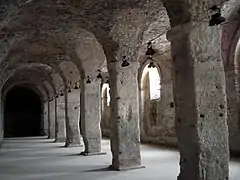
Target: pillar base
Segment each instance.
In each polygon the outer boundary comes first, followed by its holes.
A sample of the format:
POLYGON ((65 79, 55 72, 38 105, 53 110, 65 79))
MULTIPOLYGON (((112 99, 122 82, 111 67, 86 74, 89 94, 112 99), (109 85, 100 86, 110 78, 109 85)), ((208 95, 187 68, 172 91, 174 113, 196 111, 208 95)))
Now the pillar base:
POLYGON ((57 140, 56 138, 54 142, 57 143, 61 143, 66 141, 66 138, 58 138, 57 140))
POLYGON ((80 155, 86 156, 90 156, 101 155, 105 155, 108 153, 104 152, 81 152, 80 155))
POLYGON ((43 136, 47 135, 44 130, 40 130, 42 131, 38 134, 41 136, 43 136))
POLYGON ((77 147, 83 147, 83 145, 81 144, 72 143, 68 144, 66 142, 65 146, 66 148, 77 147))
POLYGON ((146 167, 142 165, 136 166, 122 167, 115 167, 112 165, 111 164, 108 168, 112 170, 119 171, 126 171, 140 169, 144 168, 146 167))
POLYGON ((54 139, 55 142, 55 137, 48 136, 47 139, 54 139))

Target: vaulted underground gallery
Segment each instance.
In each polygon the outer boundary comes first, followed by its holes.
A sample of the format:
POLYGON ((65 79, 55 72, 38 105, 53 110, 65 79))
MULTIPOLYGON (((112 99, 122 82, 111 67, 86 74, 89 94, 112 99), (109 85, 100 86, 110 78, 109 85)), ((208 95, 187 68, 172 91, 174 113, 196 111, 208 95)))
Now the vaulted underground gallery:
POLYGON ((176 0, 104 0, 100 1, 88 0, 28 0, 8 1, 2 0, 0 4, 0 180, 19 179, 49 179, 113 180, 127 179, 200 180, 238 180, 240 175, 240 131, 239 90, 240 78, 239 74, 240 46, 240 2, 236 0, 204 0, 198 1, 176 0))

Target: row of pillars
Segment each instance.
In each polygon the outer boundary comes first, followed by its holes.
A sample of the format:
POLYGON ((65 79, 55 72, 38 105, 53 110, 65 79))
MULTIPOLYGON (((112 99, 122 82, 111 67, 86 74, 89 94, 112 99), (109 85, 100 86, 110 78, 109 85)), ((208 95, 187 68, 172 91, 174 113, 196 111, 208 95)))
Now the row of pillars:
POLYGON ((84 155, 94 154, 101 153, 101 130, 100 126, 101 108, 101 100, 100 91, 101 81, 97 80, 89 84, 85 84, 84 88, 81 88, 81 95, 79 90, 72 90, 72 92, 67 94, 67 98, 63 96, 57 97, 54 101, 46 102, 44 106, 44 124, 46 133, 50 139, 55 139, 55 142, 65 142, 65 147, 77 147, 82 146, 81 138, 80 133, 80 126, 83 140, 85 147, 84 155), (81 115, 81 122, 80 119, 80 113, 81 115), (81 102, 81 108, 79 107, 81 102), (67 102, 67 104, 64 103, 67 102))
MULTIPOLYGON (((219 31, 217 27, 209 27, 207 23, 198 24, 198 28, 193 28, 192 23, 176 27, 168 32, 167 36, 172 45, 174 97, 176 106, 176 130, 180 153, 180 173, 178 177, 179 180, 228 180, 228 164, 229 158, 226 97, 224 68, 222 63, 219 39, 219 31)), ((110 89, 111 103, 111 119, 110 126, 111 131, 110 135, 112 156, 112 168, 118 170, 122 170, 141 167, 140 142, 138 87, 137 74, 139 66, 137 62, 131 62, 130 66, 122 68, 119 62, 108 63, 110 89)), ((84 93, 82 97, 83 109, 81 120, 82 134, 85 147, 84 154, 95 154, 101 152, 100 107, 100 81, 94 81, 90 84, 85 84, 84 93)), ((73 124, 69 123, 73 133, 77 132, 78 123, 73 124)), ((76 118, 71 116, 69 110, 68 115, 70 120, 76 118)), ((50 113, 54 109, 50 103, 50 113)), ((63 105, 59 107, 64 110, 63 105)), ((76 139, 79 139, 78 134, 76 139)))

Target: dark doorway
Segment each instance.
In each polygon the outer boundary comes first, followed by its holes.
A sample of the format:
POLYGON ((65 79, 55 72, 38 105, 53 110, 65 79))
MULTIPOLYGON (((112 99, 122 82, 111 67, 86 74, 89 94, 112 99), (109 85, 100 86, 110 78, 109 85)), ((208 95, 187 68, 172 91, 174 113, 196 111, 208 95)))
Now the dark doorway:
POLYGON ((41 101, 40 97, 35 92, 30 89, 23 87, 13 87, 7 94, 7 96, 5 100, 4 113, 4 136, 7 137, 22 137, 37 136, 41 135, 42 130, 41 123, 42 119, 41 116, 42 112, 41 101))

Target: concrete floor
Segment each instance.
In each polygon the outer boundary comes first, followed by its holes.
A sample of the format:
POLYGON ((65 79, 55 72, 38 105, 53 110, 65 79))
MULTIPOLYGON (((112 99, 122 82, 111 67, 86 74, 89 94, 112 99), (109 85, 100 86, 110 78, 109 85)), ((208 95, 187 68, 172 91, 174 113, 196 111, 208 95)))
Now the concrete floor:
MULTIPOLYGON (((111 159, 109 140, 103 140, 102 145, 103 151, 107 152, 107 155, 85 157, 77 155, 84 149, 82 148, 64 148, 62 143, 51 143, 54 141, 41 137, 37 137, 33 138, 22 138, 6 139, 4 144, 0 151, 0 180, 77 180, 124 180, 122 179, 131 180, 176 180, 179 172, 179 165, 178 167, 179 156, 178 152, 173 150, 164 149, 154 146, 141 145, 142 161, 146 168, 142 169, 121 172, 109 171, 105 168, 110 165, 111 159)), ((240 180, 240 162, 232 161, 230 164, 230 180, 240 180)))

